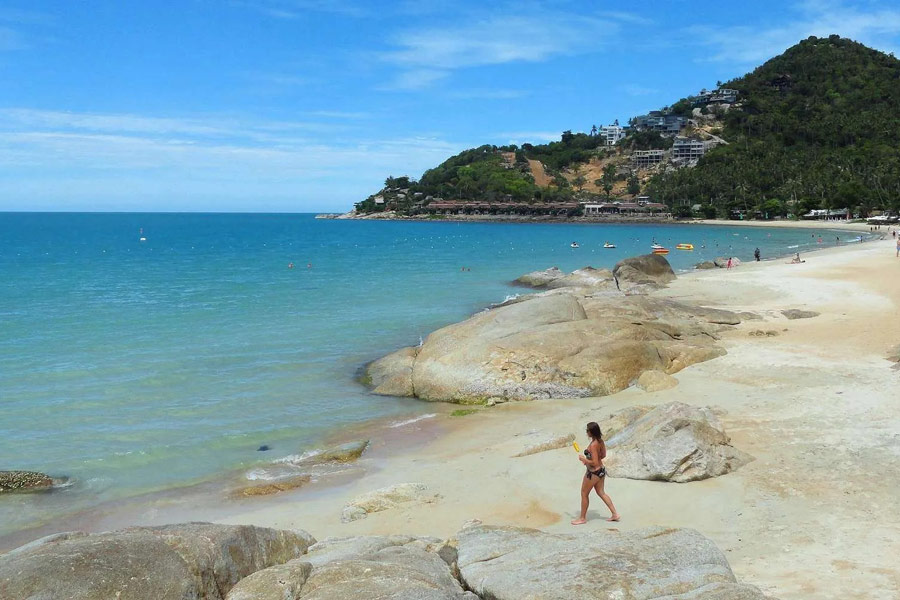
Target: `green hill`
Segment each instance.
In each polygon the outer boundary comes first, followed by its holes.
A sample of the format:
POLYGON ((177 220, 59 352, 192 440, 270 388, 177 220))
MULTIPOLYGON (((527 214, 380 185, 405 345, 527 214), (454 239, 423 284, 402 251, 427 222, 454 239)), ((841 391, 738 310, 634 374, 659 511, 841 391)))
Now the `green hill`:
POLYGON ((900 132, 900 60, 847 39, 834 36, 827 38, 810 37, 747 75, 724 84, 741 92, 741 108, 725 114, 723 136, 731 144, 713 149, 692 169, 683 169, 655 177, 648 190, 659 200, 671 204, 705 202, 720 209, 760 210, 771 214, 802 213, 812 208, 860 207, 864 213, 874 208, 897 208, 900 201, 900 154, 897 149, 900 132))
MULTIPOLYGON (((724 216, 736 211, 773 216, 804 213, 813 208, 853 208, 865 213, 875 208, 900 209, 900 153, 896 149, 900 135, 900 60, 838 36, 804 40, 745 76, 727 82, 721 87, 739 90, 738 102, 719 115, 713 131, 728 143, 712 148, 696 163, 671 162, 641 174, 641 191, 683 213, 693 204, 705 204, 703 213, 724 216)), ((566 131, 557 143, 500 147, 487 145, 465 151, 424 173, 419 181, 389 178, 384 189, 356 206, 362 213, 390 208, 406 213, 427 210, 428 203, 441 199, 532 204, 573 200, 586 183, 574 174, 587 161, 619 161, 603 174, 611 179, 595 185, 609 193, 612 177, 624 180, 630 153, 635 150, 671 147, 671 138, 647 131, 633 131, 613 149, 606 149, 600 136, 566 131), (545 187, 536 185, 528 161, 541 161, 553 183, 545 187)), ((694 111, 691 99, 681 99, 665 112, 690 117, 694 111)), ((636 174, 629 179, 629 188, 639 184, 636 174)), ((697 133, 703 127, 689 128, 681 133, 697 133)))

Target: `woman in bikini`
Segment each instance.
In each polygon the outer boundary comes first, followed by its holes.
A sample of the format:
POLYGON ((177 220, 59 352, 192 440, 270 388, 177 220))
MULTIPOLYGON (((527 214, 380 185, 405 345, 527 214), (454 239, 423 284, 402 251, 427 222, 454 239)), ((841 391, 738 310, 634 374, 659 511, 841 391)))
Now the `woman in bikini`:
POLYGON ((584 456, 578 455, 579 460, 585 465, 587 471, 582 481, 581 492, 581 513, 579 518, 571 521, 571 525, 578 525, 585 524, 591 490, 593 489, 610 510, 612 516, 606 521, 620 521, 620 516, 617 512, 611 499, 604 490, 606 471, 602 461, 606 456, 606 448, 599 425, 595 422, 589 422, 586 427, 586 432, 591 440, 588 446, 584 451, 584 456))

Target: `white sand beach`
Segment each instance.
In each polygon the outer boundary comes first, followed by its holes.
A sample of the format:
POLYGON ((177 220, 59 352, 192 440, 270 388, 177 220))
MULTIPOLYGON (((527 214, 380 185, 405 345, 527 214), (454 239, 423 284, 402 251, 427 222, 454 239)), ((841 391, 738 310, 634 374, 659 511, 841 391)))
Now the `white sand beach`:
POLYGON ((392 430, 407 441, 400 449, 388 439, 377 439, 359 464, 362 469, 332 487, 304 489, 246 502, 241 511, 222 521, 309 530, 316 538, 399 532, 451 536, 467 520, 477 518, 486 523, 538 527, 550 531, 569 532, 578 509, 582 467, 571 447, 512 459, 513 454, 548 435, 575 433, 582 442, 584 424, 627 406, 677 401, 727 410, 722 419, 734 445, 757 459, 730 474, 703 481, 682 484, 609 478, 606 488, 623 517, 620 523, 606 523, 607 508, 593 495, 587 528, 601 533, 608 529, 628 530, 649 525, 696 528, 725 551, 737 577, 781 598, 900 598, 900 439, 900 374, 884 356, 900 339, 900 259, 894 258, 894 242, 889 239, 805 254, 806 263, 790 264, 784 259, 683 275, 660 295, 760 314, 764 320, 745 321, 722 339, 729 354, 678 372, 677 388, 648 394, 634 387, 608 397, 507 403, 461 417, 447 417, 450 407, 435 405, 439 416, 392 430), (425 483, 436 498, 407 504, 343 524, 340 509, 351 499, 381 487, 408 482, 425 483), (779 311, 794 308, 820 312, 815 318, 788 321, 779 311), (774 336, 750 336, 753 330, 774 331, 774 336))

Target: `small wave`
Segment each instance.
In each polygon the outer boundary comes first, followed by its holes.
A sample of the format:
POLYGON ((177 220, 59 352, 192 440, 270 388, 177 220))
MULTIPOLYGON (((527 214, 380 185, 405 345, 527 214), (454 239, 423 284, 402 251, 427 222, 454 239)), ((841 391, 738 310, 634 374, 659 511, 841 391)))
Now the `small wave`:
POLYGON ((405 426, 419 422, 423 420, 433 418, 437 416, 436 412, 427 414, 416 417, 402 421, 396 422, 388 426, 391 428, 397 428, 405 426))
POLYGON ((799 245, 790 245, 786 247, 790 249, 795 249, 799 247, 799 245))
POLYGON ((318 455, 324 451, 320 449, 316 449, 297 454, 290 455, 271 461, 275 464, 294 464, 318 455))

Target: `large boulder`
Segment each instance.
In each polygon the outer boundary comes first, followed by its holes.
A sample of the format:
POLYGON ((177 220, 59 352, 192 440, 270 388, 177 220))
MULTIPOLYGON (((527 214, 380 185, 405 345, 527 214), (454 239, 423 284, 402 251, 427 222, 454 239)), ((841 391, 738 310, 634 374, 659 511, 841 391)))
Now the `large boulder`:
POLYGON ((514 280, 514 284, 537 288, 544 287, 555 280, 564 277, 566 274, 557 267, 552 267, 542 271, 536 271, 525 274, 514 280))
POLYGON ((781 310, 782 315, 788 319, 793 320, 811 318, 817 317, 820 313, 814 311, 794 309, 781 310))
POLYGON ((65 598, 71 600, 92 600, 111 598, 126 600, 221 600, 238 581, 254 572, 302 555, 315 540, 304 531, 284 531, 248 526, 191 523, 159 527, 141 527, 99 534, 69 534, 49 537, 0 557, 0 598, 65 598))
POLYGON ((676 276, 671 266, 664 256, 653 254, 648 254, 624 259, 615 265, 613 273, 620 285, 624 283, 633 284, 652 284, 662 286, 674 280, 676 276))
POLYGON ((714 343, 722 326, 741 322, 735 313, 649 297, 583 293, 580 289, 556 290, 515 303, 480 313, 467 320, 431 333, 419 348, 404 350, 402 362, 396 353, 369 365, 369 371, 377 393, 391 395, 411 395, 427 400, 482 404, 493 398, 521 400, 537 398, 600 396, 615 393, 632 385, 644 371, 651 370, 672 374, 689 365, 723 355, 725 351, 714 343))
POLYGON ((54 484, 53 479, 49 476, 40 472, 26 471, 0 471, 0 493, 11 492, 40 491, 50 489, 54 484))
POLYGON ((333 600, 367 600, 374 598, 441 600, 478 600, 472 593, 464 592, 455 576, 456 560, 456 549, 435 538, 396 535, 392 536, 368 536, 349 538, 329 538, 311 547, 307 555, 284 564, 260 571, 239 582, 228 595, 227 600, 333 600))
POLYGON ((473 594, 464 591, 452 574, 449 567, 438 555, 419 548, 407 546, 391 546, 361 557, 329 562, 313 570, 303 586, 302 600, 366 600, 378 598, 404 600, 479 600, 473 594))
POLYGON ((548 289, 556 289, 569 287, 602 288, 610 288, 615 289, 615 283, 613 273, 607 269, 597 269, 589 266, 574 271, 563 277, 557 278, 547 284, 548 289))
POLYGON ((678 402, 671 402, 652 409, 626 409, 624 424, 620 415, 613 414, 610 421, 600 426, 607 431, 606 444, 610 452, 604 462, 610 476, 634 479, 686 482, 705 479, 725 474, 753 460, 751 456, 734 448, 715 414, 708 408, 697 408, 678 402))
POLYGON ((545 600, 582 600, 619 598, 633 600, 673 599, 748 600, 765 600, 765 596, 755 587, 738 583, 724 555, 713 542, 692 529, 670 529, 654 527, 627 532, 612 530, 571 534, 552 534, 525 528, 479 526, 463 529, 458 535, 458 563, 463 583, 481 597, 496 600, 540 599, 545 600))

